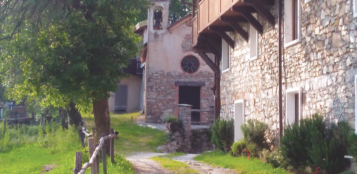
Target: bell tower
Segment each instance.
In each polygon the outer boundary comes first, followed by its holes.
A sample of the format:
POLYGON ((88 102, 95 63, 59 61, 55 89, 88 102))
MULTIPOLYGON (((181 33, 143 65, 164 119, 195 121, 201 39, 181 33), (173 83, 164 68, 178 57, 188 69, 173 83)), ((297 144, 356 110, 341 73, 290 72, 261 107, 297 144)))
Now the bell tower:
POLYGON ((159 34, 165 32, 168 26, 169 20, 169 6, 170 0, 150 0, 148 1, 152 3, 152 5, 149 9, 148 14, 148 29, 150 32, 151 33, 155 33, 159 34))

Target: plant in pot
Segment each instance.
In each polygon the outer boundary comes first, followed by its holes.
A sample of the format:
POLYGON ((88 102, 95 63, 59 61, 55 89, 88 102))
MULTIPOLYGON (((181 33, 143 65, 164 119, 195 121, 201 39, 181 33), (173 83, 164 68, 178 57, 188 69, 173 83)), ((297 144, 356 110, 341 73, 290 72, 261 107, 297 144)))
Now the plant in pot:
POLYGON ((182 124, 178 118, 179 117, 172 116, 167 117, 164 121, 165 121, 166 128, 171 131, 174 132, 179 130, 182 126, 182 124))

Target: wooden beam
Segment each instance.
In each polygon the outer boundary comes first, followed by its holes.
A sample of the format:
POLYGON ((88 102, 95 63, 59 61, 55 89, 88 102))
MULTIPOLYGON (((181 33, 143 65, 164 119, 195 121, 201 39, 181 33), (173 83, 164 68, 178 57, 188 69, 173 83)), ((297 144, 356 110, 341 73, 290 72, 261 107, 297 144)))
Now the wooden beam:
POLYGON ((213 30, 215 29, 210 27, 212 26, 209 26, 209 29, 216 32, 217 34, 229 44, 231 48, 234 48, 235 47, 235 43, 234 40, 230 39, 232 38, 226 34, 226 32, 218 30, 213 30))
POLYGON ((222 49, 220 49, 218 50, 209 43, 207 39, 202 39, 202 42, 205 47, 212 52, 215 56, 220 57, 221 55, 220 51, 218 51, 222 49))
MULTIPOLYGON (((208 43, 212 46, 213 46, 220 54, 222 50, 222 47, 221 42, 218 42, 214 40, 216 39, 208 38, 206 36, 205 40, 206 39, 208 43)), ((218 56, 219 58, 221 57, 219 56, 218 56)))
POLYGON ((223 21, 231 23, 244 22, 249 22, 242 16, 222 16, 221 15, 220 20, 223 21))
POLYGON ((210 29, 214 31, 218 31, 229 32, 234 32, 234 29, 230 26, 220 26, 214 25, 216 26, 209 26, 209 30, 210 29))
POLYGON ((213 61, 204 53, 201 51, 196 51, 200 56, 213 71, 214 71, 216 75, 217 76, 215 77, 220 76, 220 71, 219 67, 217 67, 213 61))
POLYGON ((249 33, 242 28, 237 22, 233 22, 225 21, 225 18, 220 18, 220 20, 225 22, 229 23, 232 28, 236 30, 235 31, 241 35, 248 43, 249 40, 249 33))
POLYGON ((272 6, 275 5, 275 0, 258 0, 259 4, 264 5, 272 6))
POLYGON ((261 34, 263 33, 263 27, 260 23, 249 11, 244 8, 246 7, 238 6, 233 6, 231 9, 231 10, 242 14, 253 27, 261 34))
POLYGON ((267 20, 270 25, 274 27, 275 25, 275 18, 270 12, 270 11, 265 8, 261 3, 261 1, 255 0, 244 0, 244 2, 252 5, 263 18, 265 18, 265 20, 267 20))

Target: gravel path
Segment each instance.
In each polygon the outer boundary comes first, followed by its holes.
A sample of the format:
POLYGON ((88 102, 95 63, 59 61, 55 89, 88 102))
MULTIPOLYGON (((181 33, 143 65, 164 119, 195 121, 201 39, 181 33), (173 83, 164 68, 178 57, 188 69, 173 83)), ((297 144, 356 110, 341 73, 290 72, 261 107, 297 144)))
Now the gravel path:
POLYGON ((174 174, 174 173, 162 167, 154 161, 150 159, 149 158, 162 155, 165 155, 165 153, 159 153, 141 152, 137 152, 139 153, 135 153, 128 157, 127 156, 127 160, 131 162, 135 170, 135 173, 138 174, 174 174))
POLYGON ((187 164, 193 169, 197 170, 200 174, 238 174, 234 170, 221 168, 222 167, 214 167, 210 165, 200 162, 195 161, 193 158, 197 156, 199 154, 187 154, 185 155, 173 158, 173 160, 174 160, 186 163, 187 164))
MULTIPOLYGON (((137 152, 126 158, 133 164, 135 171, 136 174, 176 174, 176 172, 172 172, 162 167, 157 163, 149 158, 162 155, 164 155, 167 153, 159 153, 141 152, 137 152)), ((201 174, 238 174, 234 170, 221 168, 222 167, 215 167, 208 165, 204 163, 195 161, 193 158, 197 156, 197 154, 187 154, 185 155, 173 158, 171 159, 178 161, 183 162, 187 164, 192 168, 196 170, 201 174)))

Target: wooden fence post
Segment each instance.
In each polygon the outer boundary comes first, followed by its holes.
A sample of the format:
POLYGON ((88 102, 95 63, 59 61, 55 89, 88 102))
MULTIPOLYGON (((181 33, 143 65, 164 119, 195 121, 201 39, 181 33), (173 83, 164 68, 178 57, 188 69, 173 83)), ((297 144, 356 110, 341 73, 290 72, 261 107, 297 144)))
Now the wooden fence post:
POLYGON ((82 165, 82 152, 76 152, 75 155, 75 166, 74 173, 72 174, 78 174, 78 172, 80 172, 82 165))
POLYGON ((82 145, 83 148, 85 148, 84 139, 85 141, 85 136, 83 132, 82 133, 83 129, 81 128, 80 127, 80 132, 79 132, 82 145))
MULTIPOLYGON (((110 155, 111 163, 114 163, 114 138, 110 138, 110 142, 109 140, 110 144, 110 155)), ((114 131, 112 127, 110 130, 110 134, 114 134, 114 131)))
POLYGON ((6 121, 8 120, 4 119, 4 136, 6 132, 6 121))
MULTIPOLYGON (((103 172, 105 174, 107 174, 107 167, 106 162, 107 164, 106 155, 106 146, 105 141, 103 141, 102 152, 102 158, 103 172)), ((104 132, 101 136, 103 138, 106 136, 104 132)))
POLYGON ((92 133, 94 139, 95 137, 95 128, 96 127, 92 126, 92 133))
MULTIPOLYGON (((96 146, 95 145, 95 139, 93 138, 88 138, 88 145, 90 157, 91 159, 91 155, 92 157, 94 151, 95 151, 96 146)), ((93 162, 93 163, 91 167, 91 174, 99 174, 98 169, 97 159, 96 158, 93 162)))

